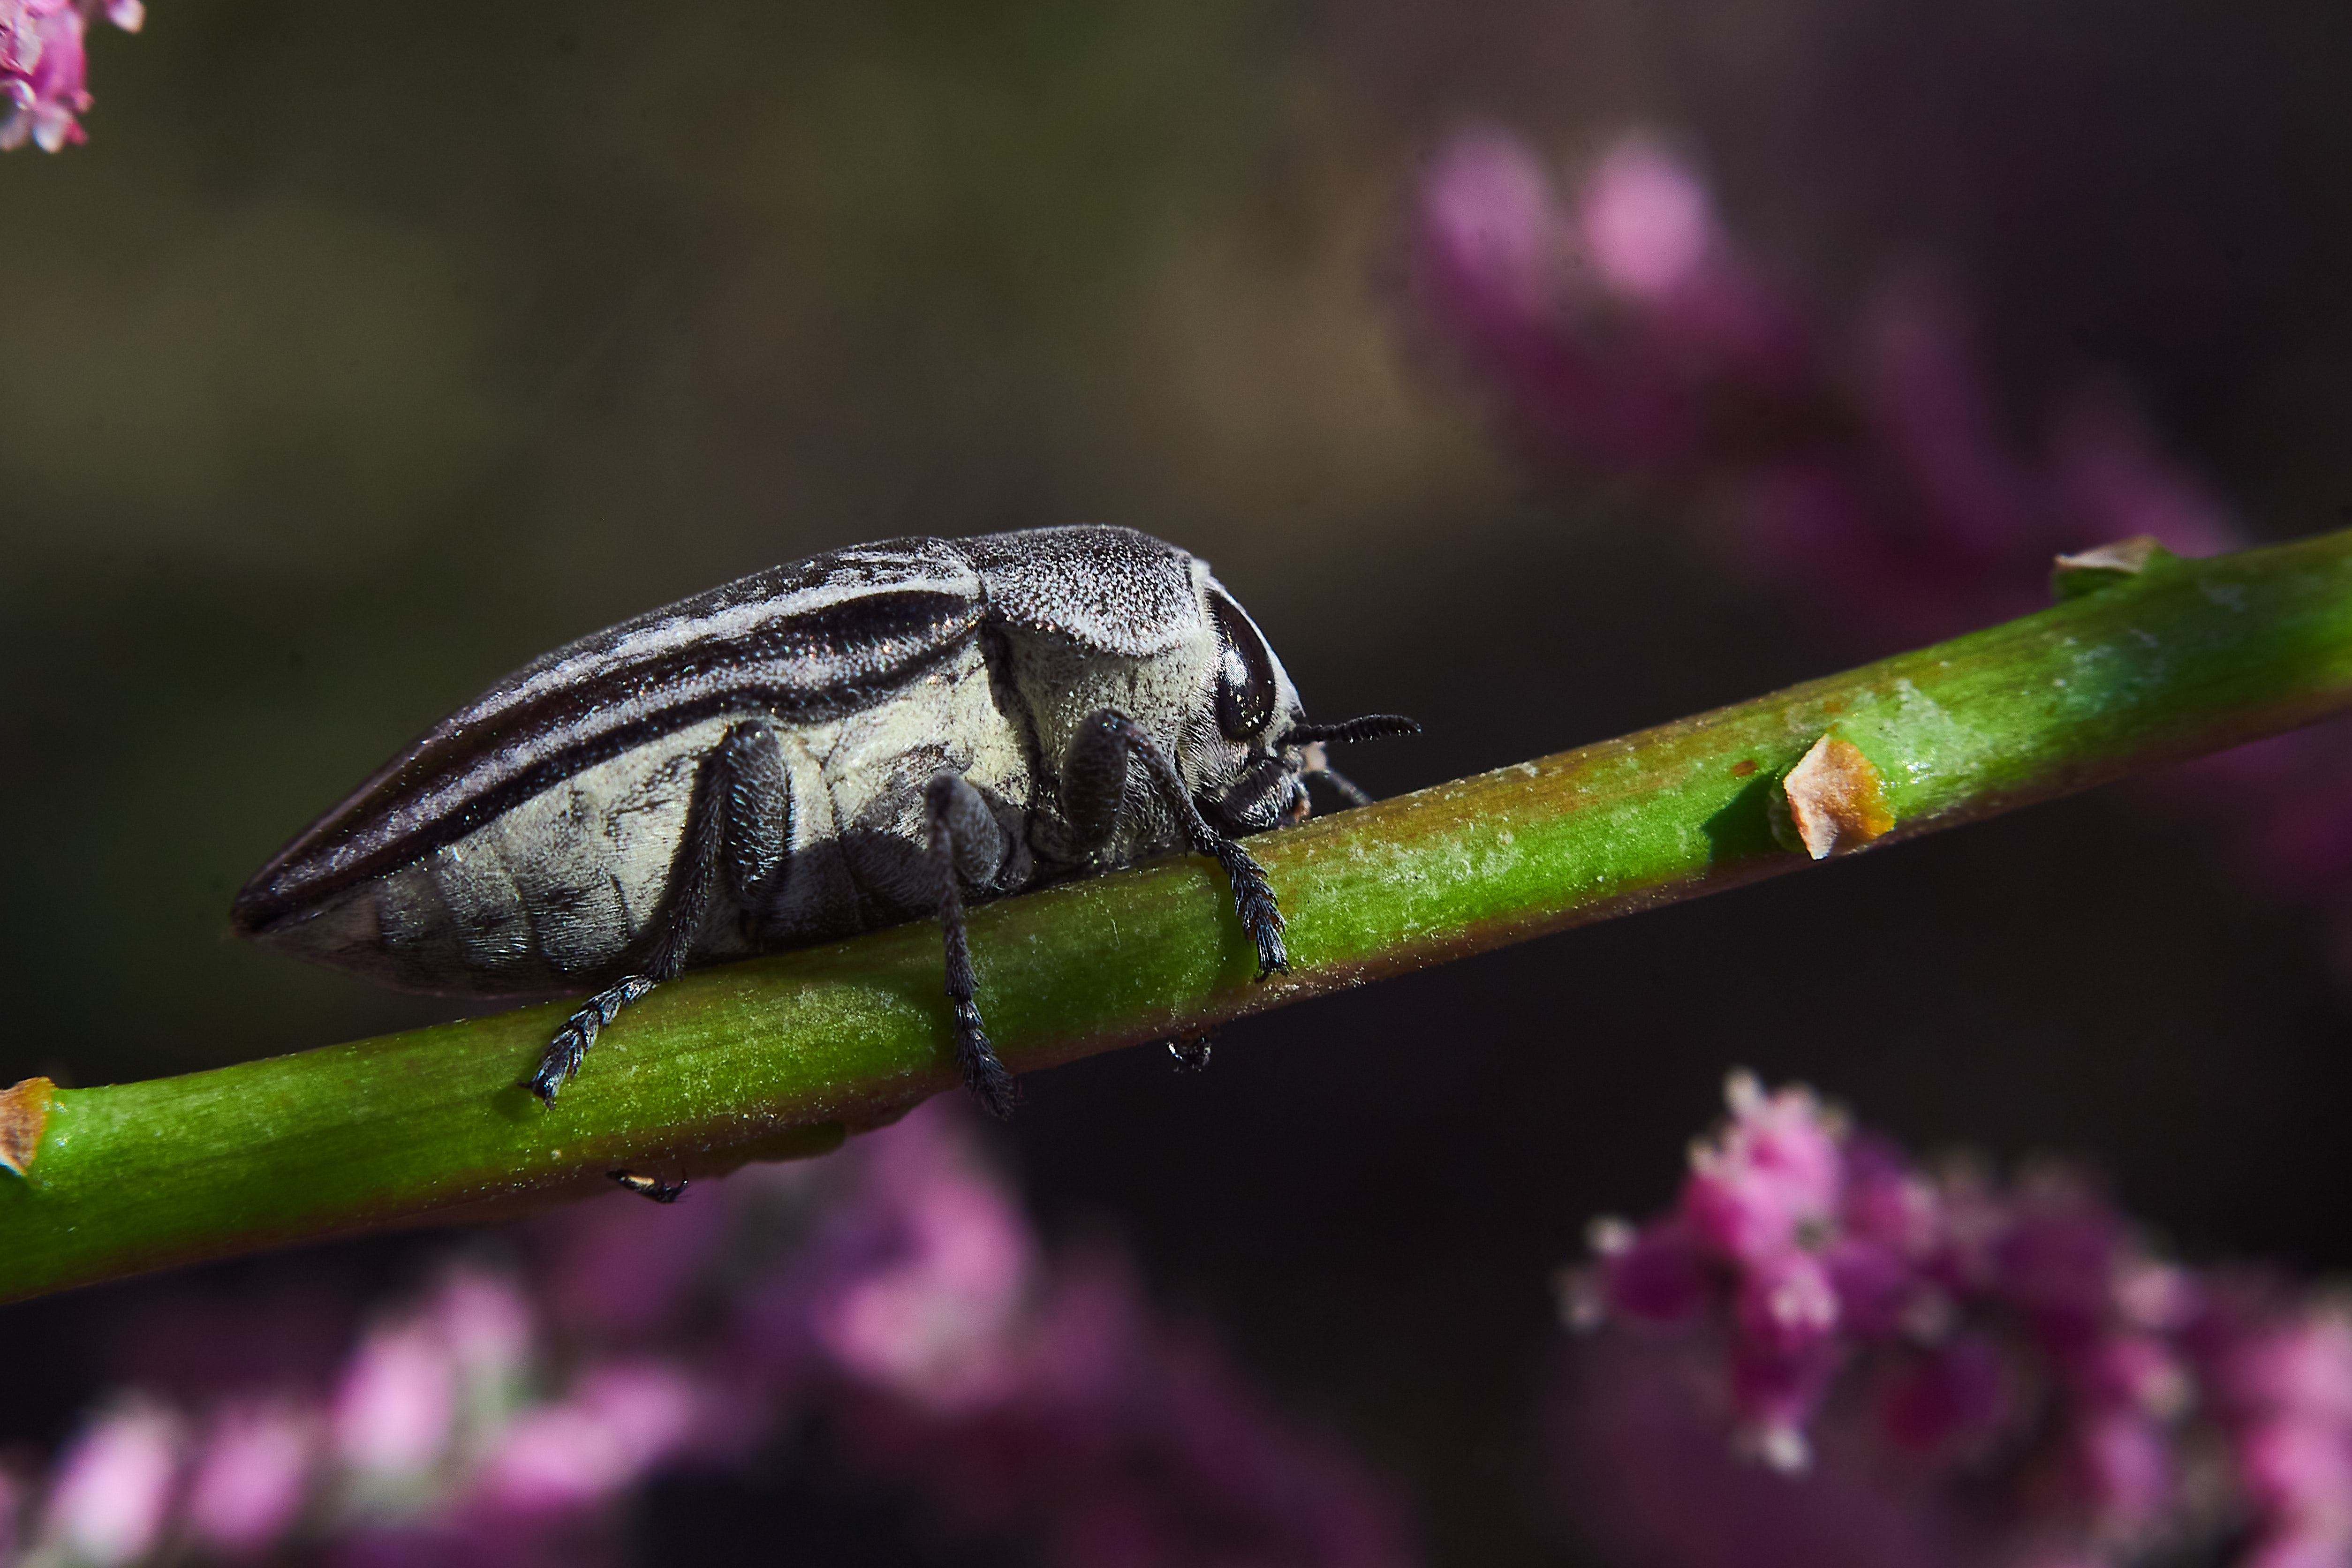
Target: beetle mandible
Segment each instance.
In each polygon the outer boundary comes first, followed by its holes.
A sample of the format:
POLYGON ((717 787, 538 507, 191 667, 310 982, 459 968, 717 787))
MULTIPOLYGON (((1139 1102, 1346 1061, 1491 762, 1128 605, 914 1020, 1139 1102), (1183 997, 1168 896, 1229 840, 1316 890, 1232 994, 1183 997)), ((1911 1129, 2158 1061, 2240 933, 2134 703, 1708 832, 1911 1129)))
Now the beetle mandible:
POLYGON ((410 990, 502 997, 594 992, 555 1035, 525 1085, 550 1103, 623 1007, 686 969, 936 915, 942 925, 960 1067, 973 1095, 995 1115, 1010 1113, 1013 1091, 976 1008, 964 905, 1181 848, 1214 856, 1227 874, 1263 977, 1288 967, 1281 916, 1263 871, 1235 839, 1308 814, 1306 778, 1319 773, 1358 804, 1366 797, 1323 765, 1322 744, 1413 731, 1412 720, 1380 714, 1336 725, 1308 725, 1292 683, 1255 624, 1197 557, 1132 529, 1068 526, 955 539, 913 537, 836 550, 741 579, 570 643, 527 664, 427 732, 272 858, 236 896, 231 918, 241 936, 410 990))

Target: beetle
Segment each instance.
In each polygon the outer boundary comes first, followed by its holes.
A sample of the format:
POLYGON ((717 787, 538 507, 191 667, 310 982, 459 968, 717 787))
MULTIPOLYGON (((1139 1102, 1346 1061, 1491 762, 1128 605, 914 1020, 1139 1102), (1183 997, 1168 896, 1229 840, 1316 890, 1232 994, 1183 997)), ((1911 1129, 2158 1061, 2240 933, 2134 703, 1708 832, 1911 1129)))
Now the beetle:
POLYGON ((430 730, 286 845, 238 894, 231 914, 236 931, 268 946, 411 990, 506 998, 593 992, 555 1034, 524 1085, 550 1104, 623 1008, 685 969, 935 915, 942 925, 958 1062, 972 1095, 995 1115, 1010 1114, 1013 1082, 986 1038, 965 928, 965 904, 1185 848, 1220 862, 1264 977, 1288 968, 1282 916, 1262 869, 1235 839, 1308 815, 1307 777, 1321 774, 1356 803, 1366 798, 1324 765, 1324 745, 1417 729, 1398 715, 1309 725, 1287 674, 1257 627, 1197 557, 1132 529, 1064 526, 961 538, 905 538, 832 551, 751 575, 572 642, 523 666, 430 730))

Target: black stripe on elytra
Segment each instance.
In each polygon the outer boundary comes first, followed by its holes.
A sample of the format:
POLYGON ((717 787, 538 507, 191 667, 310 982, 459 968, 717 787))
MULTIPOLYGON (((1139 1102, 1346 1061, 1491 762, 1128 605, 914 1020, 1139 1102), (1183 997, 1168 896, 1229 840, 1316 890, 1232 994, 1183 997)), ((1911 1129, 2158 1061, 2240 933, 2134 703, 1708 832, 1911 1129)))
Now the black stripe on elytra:
POLYGON ((745 634, 688 641, 650 657, 629 657, 629 636, 651 619, 577 643, 529 667, 432 731, 404 756, 288 846, 241 891, 231 914, 236 928, 248 934, 362 880, 389 872, 457 840, 539 792, 639 745, 728 712, 765 712, 790 725, 818 723, 866 707, 955 651, 980 618, 981 603, 971 595, 932 588, 855 592, 830 605, 788 610, 745 634), (530 699, 483 711, 491 702, 559 660, 600 652, 609 656, 604 667, 530 699), (422 821, 399 827, 396 815, 441 793, 455 793, 422 821), (565 730, 585 730, 526 764, 517 754, 565 730))

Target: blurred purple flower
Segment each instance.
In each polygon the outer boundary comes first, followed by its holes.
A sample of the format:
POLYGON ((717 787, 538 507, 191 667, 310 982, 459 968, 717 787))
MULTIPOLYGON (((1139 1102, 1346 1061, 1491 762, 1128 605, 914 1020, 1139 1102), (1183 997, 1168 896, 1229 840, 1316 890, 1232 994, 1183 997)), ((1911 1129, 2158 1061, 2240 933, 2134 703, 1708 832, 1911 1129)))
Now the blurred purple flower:
POLYGON ((1038 1561, 1075 1568, 1266 1563, 1385 1568, 1408 1562, 1398 1521, 1351 1465, 1290 1430, 1238 1381, 1206 1343, 1161 1323, 1125 1270, 1104 1258, 1049 1259, 1003 1181, 945 1107, 930 1107, 821 1163, 749 1169, 667 1208, 617 1195, 508 1232, 524 1261, 501 1270, 477 1257, 447 1267, 416 1300, 375 1318, 320 1395, 216 1389, 191 1419, 151 1397, 98 1419, 66 1453, 36 1514, 49 1562, 152 1563, 184 1542, 216 1558, 310 1555, 349 1565, 583 1563, 619 1561, 630 1494, 664 1468, 747 1462, 769 1438, 801 1427, 827 1434, 836 1469, 903 1490, 946 1528, 1029 1542, 1038 1561))
POLYGON ((257 1401, 226 1406, 216 1412, 203 1439, 184 1504, 185 1525, 192 1539, 215 1555, 233 1559, 258 1556, 290 1531, 304 1508, 317 1437, 315 1424, 307 1412, 287 1403, 257 1401))
POLYGON ((1767 1097, 1753 1077, 1739 1075, 1730 1081, 1734 1115, 1717 1140, 1695 1145, 1683 1202, 1684 1214, 1699 1238, 1730 1256, 1765 1266, 1791 1254, 1801 1239, 1833 1222, 1843 1174, 1837 1125, 1806 1090, 1795 1087, 1767 1097))
POLYGON ((700 1394, 690 1379, 670 1367, 651 1362, 604 1365, 584 1377, 570 1399, 525 1412, 508 1427, 489 1454, 477 1486, 477 1500, 496 1511, 531 1514, 560 1511, 598 1502, 635 1483, 674 1453, 696 1428, 700 1394))
POLYGON ((453 1436, 457 1400, 456 1375, 445 1345, 422 1323, 405 1322, 370 1333, 345 1374, 332 1406, 331 1419, 335 1456, 357 1477, 402 1483, 420 1477, 440 1460, 453 1436))
MULTIPOLYGON (((1410 223, 1412 306, 1417 329, 1486 396, 1499 421, 1536 465, 1556 472, 1631 476, 1721 520, 1738 549, 1763 569, 1802 583, 1872 639, 1928 642, 2045 603, 2053 556, 2145 534, 2192 557, 2242 547, 2247 539, 2224 501, 2161 455, 2144 425, 2114 396, 2087 395, 2062 413, 2039 459, 2021 455, 2007 439, 1965 315, 1948 288, 1916 273, 1884 287, 1839 341, 1748 257, 1726 232, 1697 170, 1653 136, 1632 132, 1601 152, 1568 191, 1518 138, 1487 127, 1459 133, 1425 167, 1410 223)), ((2341 900, 2352 873, 2352 727, 2339 725, 2264 742, 2180 768, 2161 789, 2221 805, 2242 858, 2274 890, 2341 900)), ((2352 984, 2352 913, 2340 919, 2346 980, 2352 984)))
POLYGON ((133 1398, 98 1415, 68 1446, 60 1459, 44 1510, 40 1539, 47 1552, 62 1562, 107 1568, 144 1560, 163 1543, 182 1463, 183 1436, 181 1420, 164 1406, 133 1398))
POLYGON ((1421 187, 1412 235, 1416 308, 1445 351, 1487 391, 1505 423, 1545 465, 1624 470, 1658 485, 1685 486, 1731 518, 1762 560, 1812 582, 1850 614, 1903 636, 1937 635, 2029 607, 2043 594, 2053 554, 2147 532, 2183 555, 2231 548, 2239 535, 2224 507, 2157 455, 2129 413, 2110 402, 2083 403, 2062 423, 2049 461, 2038 465, 2010 454, 1963 318, 1947 291, 1916 276, 1887 288, 1864 313, 1849 350, 1832 353, 1814 321, 1729 241, 1696 170, 1650 136, 1633 132, 1600 154, 1573 193, 1563 193, 1523 142, 1487 128, 1461 134, 1433 160, 1421 187))
POLYGON ((136 0, 0 0, 0 95, 5 98, 10 110, 0 121, 0 149, 13 150, 29 141, 50 152, 86 139, 78 117, 90 108, 92 99, 86 89, 85 36, 90 18, 102 12, 116 27, 135 33, 144 23, 144 7, 136 0))
POLYGON ((1609 1220, 1594 1227, 1596 1261, 1565 1279, 1567 1316, 1580 1329, 1622 1325, 1596 1341, 1577 1413, 1594 1506, 1638 1553, 1680 1568, 1755 1563, 1766 1531, 1793 1530, 1766 1559, 1909 1564, 2120 1563, 2152 1551, 2240 1542, 2239 1568, 2352 1563, 2352 1314, 2251 1277, 2197 1274, 2157 1258, 2105 1200, 2079 1178, 2043 1169, 2003 1188, 1965 1165, 1931 1176, 1882 1140, 1854 1134, 1807 1090, 1765 1091, 1742 1073, 1731 1079, 1727 1124, 1692 1150, 1693 1173, 1675 1208, 1645 1227, 1609 1220), (1658 1312, 1660 1269, 1627 1267, 1643 1256, 1683 1258, 1674 1313, 1658 1312), (1748 1478, 1725 1467, 1736 1452, 1766 1461, 1748 1478))

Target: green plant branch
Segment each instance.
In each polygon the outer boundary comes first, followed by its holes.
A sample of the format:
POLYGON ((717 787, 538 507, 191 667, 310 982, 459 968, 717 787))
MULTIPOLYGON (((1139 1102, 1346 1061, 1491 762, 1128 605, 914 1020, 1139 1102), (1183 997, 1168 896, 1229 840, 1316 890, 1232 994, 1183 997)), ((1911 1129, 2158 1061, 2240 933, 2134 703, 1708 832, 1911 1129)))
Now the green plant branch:
MULTIPOLYGON (((2230 557, 2185 562, 2162 555, 2063 574, 2064 603, 2014 622, 1727 708, 1253 839, 1288 915, 1294 973, 1261 983, 1214 863, 1188 856, 986 906, 971 922, 982 1004, 1003 1057, 1018 1071, 1180 1033, 1368 980, 1813 864, 1794 827, 1887 843, 2293 727, 2352 705, 2352 532, 2230 557)), ((750 1160, 818 1154, 954 1083, 936 927, 924 924, 692 974, 627 1011, 551 1110, 516 1087, 566 1009, 558 1004, 158 1081, 67 1091, 33 1079, 0 1097, 0 1301, 266 1246, 381 1227, 483 1216, 608 1188, 610 1169, 704 1176, 750 1160)))

